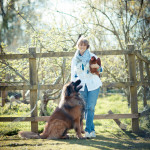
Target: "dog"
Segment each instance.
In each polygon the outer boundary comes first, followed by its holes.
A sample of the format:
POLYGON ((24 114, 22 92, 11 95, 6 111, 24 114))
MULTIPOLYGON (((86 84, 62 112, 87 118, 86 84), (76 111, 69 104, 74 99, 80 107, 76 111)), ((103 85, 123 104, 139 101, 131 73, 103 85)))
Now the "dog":
POLYGON ((100 58, 97 58, 96 60, 95 56, 92 56, 89 63, 90 67, 90 72, 93 74, 95 74, 99 76, 100 78, 99 71, 100 73, 100 69, 99 69, 101 66, 101 62, 100 58), (93 64, 93 68, 92 66, 93 64))
POLYGON ((48 121, 45 126, 44 131, 40 134, 35 133, 31 132, 20 131, 19 134, 20 137, 32 139, 66 139, 70 137, 67 134, 68 130, 71 129, 75 129, 77 136, 77 138, 81 139, 84 138, 81 133, 84 133, 83 126, 83 122, 85 106, 85 102, 84 101, 80 96, 79 90, 83 87, 82 86, 81 84, 80 86, 81 80, 77 80, 76 82, 70 82, 63 87, 61 100, 58 107, 55 110, 51 116, 50 116, 48 121))

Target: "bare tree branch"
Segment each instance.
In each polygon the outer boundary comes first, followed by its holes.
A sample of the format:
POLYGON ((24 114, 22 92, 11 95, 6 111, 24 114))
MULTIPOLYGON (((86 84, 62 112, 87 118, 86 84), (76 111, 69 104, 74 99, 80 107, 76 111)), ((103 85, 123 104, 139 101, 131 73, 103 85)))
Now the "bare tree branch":
POLYGON ((4 9, 3 0, 1 0, 0 3, 1 9, 3 20, 4 20, 5 15, 6 15, 4 11, 4 9))
POLYGON ((117 38, 120 46, 123 51, 124 49, 121 42, 119 35, 117 32, 115 27, 112 21, 108 15, 106 13, 95 7, 90 4, 89 4, 91 8, 97 10, 103 14, 105 17, 106 15, 107 20, 108 19, 114 30, 113 32, 115 36, 116 35, 117 38))
POLYGON ((136 20, 132 27, 129 29, 132 29, 138 22, 139 18, 142 8, 143 4, 143 0, 141 0, 141 4, 139 10, 136 20))
POLYGON ((26 82, 29 83, 29 81, 25 78, 15 69, 7 62, 0 61, 0 63, 4 64, 9 67, 12 71, 14 71, 16 75, 17 75, 21 78, 26 82))

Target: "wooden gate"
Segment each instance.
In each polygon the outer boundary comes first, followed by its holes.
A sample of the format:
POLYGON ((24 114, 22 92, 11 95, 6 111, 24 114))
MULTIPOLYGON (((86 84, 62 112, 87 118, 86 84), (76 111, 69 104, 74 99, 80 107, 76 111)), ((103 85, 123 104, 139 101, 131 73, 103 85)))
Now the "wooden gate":
MULTIPOLYGON (((127 55, 128 57, 129 69, 129 75, 130 79, 129 82, 115 82, 103 83, 103 87, 116 87, 120 88, 120 87, 124 88, 129 87, 130 91, 131 109, 131 114, 111 114, 95 115, 94 119, 112 119, 127 118, 131 118, 132 120, 132 131, 134 132, 138 132, 139 130, 139 117, 144 115, 145 113, 140 114, 139 112, 138 114, 137 92, 137 86, 143 86, 143 88, 147 87, 145 86, 150 86, 150 72, 149 67, 150 61, 145 57, 141 55, 140 51, 134 49, 134 45, 128 45, 128 50, 125 51, 119 50, 94 51, 93 53, 97 55, 127 55), (139 60, 140 78, 140 82, 137 82, 136 75, 136 63, 135 58, 136 56, 139 60), (143 77, 143 63, 145 63, 146 69, 146 71, 148 79, 145 81, 143 77)), ((38 132, 38 121, 47 121, 49 117, 50 116, 46 116, 38 117, 37 114, 37 104, 36 106, 37 98, 37 94, 38 86, 37 79, 36 64, 36 60, 37 58, 50 57, 70 57, 74 56, 74 52, 58 52, 40 53, 36 53, 36 49, 36 47, 29 48, 29 53, 27 54, 4 54, 0 55, 0 59, 23 59, 25 58, 29 60, 29 68, 30 80, 30 84, 26 85, 12 86, 5 86, 7 85, 1 83, 0 85, 0 89, 1 91, 14 90, 30 90, 30 99, 31 113, 31 117, 0 117, 0 122, 18 121, 30 121, 31 123, 31 131, 34 132, 38 132)), ((64 86, 59 84, 57 85, 40 85, 40 90, 53 89, 60 89, 64 86)), ((147 105, 146 96, 143 100, 144 106, 146 106, 147 105)), ((146 94, 144 89, 144 94, 145 95, 146 94)), ((4 95, 3 93, 2 96, 4 95)))

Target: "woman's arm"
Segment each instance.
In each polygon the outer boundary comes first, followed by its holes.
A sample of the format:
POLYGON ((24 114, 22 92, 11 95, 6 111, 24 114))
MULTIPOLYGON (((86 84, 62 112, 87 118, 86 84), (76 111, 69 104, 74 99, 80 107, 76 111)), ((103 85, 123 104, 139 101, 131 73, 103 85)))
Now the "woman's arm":
POLYGON ((75 62, 73 57, 71 64, 71 81, 75 81, 75 62))

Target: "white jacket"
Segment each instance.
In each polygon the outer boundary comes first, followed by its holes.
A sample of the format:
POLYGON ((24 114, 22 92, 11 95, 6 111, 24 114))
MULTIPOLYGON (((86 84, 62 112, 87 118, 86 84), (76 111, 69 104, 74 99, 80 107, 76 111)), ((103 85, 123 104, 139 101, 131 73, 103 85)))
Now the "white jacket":
MULTIPOLYGON (((89 63, 86 64, 86 66, 84 66, 84 70, 82 70, 82 62, 77 64, 76 66, 75 63, 76 65, 75 58, 73 57, 71 65, 71 81, 73 81, 73 82, 79 79, 81 80, 81 85, 83 86, 80 90, 80 91, 84 91, 85 84, 87 85, 88 91, 90 91, 95 90, 101 86, 102 86, 102 83, 99 77, 98 76, 98 75, 90 73, 89 63)), ((90 52, 91 57, 94 56, 97 58, 98 57, 94 54, 90 52)))

